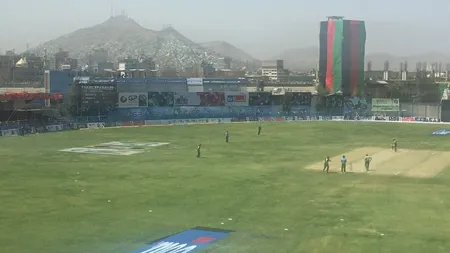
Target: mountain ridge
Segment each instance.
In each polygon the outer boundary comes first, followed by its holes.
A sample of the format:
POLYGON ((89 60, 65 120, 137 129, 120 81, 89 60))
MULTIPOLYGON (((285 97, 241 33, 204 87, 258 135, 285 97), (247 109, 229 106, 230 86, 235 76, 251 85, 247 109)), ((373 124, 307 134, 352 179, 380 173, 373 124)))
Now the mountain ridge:
MULTIPOLYGON (((93 51, 100 49, 108 50, 110 60, 115 60, 130 57, 137 58, 146 57, 150 57, 154 58, 158 66, 174 68, 180 70, 192 67, 196 67, 204 61, 214 63, 221 57, 230 55, 223 55, 223 52, 216 52, 210 48, 201 45, 188 38, 172 27, 168 27, 158 31, 153 30, 143 27, 134 20, 125 16, 116 16, 94 26, 79 29, 67 34, 45 42, 30 50, 32 52, 42 55, 46 50, 48 54, 55 54, 62 49, 68 51, 71 57, 78 59, 83 63, 93 51)), ((248 58, 248 54, 226 42, 232 48, 236 49, 230 53, 235 57, 229 56, 234 59, 233 64, 236 67, 242 66, 242 59, 248 58)))
POLYGON ((260 61, 254 57, 243 50, 225 41, 215 40, 216 41, 212 41, 197 43, 202 46, 218 53, 224 56, 226 56, 243 61, 260 61))

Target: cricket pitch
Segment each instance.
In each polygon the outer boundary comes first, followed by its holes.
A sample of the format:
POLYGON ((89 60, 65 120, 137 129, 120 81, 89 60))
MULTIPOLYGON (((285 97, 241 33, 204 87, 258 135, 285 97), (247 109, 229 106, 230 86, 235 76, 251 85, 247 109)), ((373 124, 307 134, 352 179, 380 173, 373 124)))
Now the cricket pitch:
MULTIPOLYGON (((400 149, 395 153, 390 149, 386 149, 374 147, 363 147, 345 153, 348 161, 347 164, 347 172, 360 173, 366 173, 378 175, 394 175, 419 178, 430 178, 435 176, 446 167, 450 165, 450 152, 427 150, 422 150, 400 149), (372 158, 372 161, 370 165, 370 171, 366 172, 364 164, 364 158, 365 154, 369 154, 372 158)), ((343 154, 339 155, 340 156, 331 157, 330 172, 340 172, 340 160, 343 154)), ((316 170, 323 170, 324 161, 307 166, 307 169, 316 170)))

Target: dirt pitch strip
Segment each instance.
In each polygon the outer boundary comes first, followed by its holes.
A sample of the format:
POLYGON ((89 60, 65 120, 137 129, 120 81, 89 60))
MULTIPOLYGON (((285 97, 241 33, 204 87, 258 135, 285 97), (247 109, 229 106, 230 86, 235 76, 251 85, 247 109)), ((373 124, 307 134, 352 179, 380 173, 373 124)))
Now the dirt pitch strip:
MULTIPOLYGON (((347 172, 360 173, 365 173, 380 175, 395 175, 408 177, 425 178, 429 178, 433 177, 445 168, 450 165, 450 152, 423 150, 399 149, 397 153, 394 152, 390 149, 386 149, 374 147, 362 147, 334 157, 331 157, 330 172, 340 172, 340 160, 342 155, 346 155, 348 161, 347 164, 347 172), (370 165, 370 172, 365 172, 364 157, 366 153, 372 157, 372 161, 370 165)), ((323 170, 323 161, 307 166, 307 169, 316 170, 323 170)))

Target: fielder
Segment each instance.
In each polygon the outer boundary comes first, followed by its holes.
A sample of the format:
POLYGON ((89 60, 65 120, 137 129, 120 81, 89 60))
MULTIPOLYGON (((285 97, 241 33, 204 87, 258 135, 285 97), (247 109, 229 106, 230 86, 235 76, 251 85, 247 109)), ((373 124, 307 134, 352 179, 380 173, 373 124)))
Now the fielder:
POLYGON ((226 132, 225 130, 225 141, 227 144, 230 139, 230 135, 227 130, 226 132))
POLYGON ((395 138, 394 137, 392 144, 392 150, 395 152, 397 152, 397 142, 395 138))
POLYGON ((197 148, 197 158, 200 158, 201 152, 201 144, 199 144, 197 148))
POLYGON ((331 161, 329 157, 330 156, 327 156, 324 161, 324 166, 323 171, 326 171, 328 174, 329 170, 329 164, 331 161))

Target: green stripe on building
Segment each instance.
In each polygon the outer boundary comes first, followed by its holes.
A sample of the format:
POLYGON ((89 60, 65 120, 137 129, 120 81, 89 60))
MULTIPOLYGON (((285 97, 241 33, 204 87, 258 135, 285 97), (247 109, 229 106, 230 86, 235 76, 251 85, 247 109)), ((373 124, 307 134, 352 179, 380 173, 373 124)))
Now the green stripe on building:
POLYGON ((343 35, 343 24, 344 24, 343 20, 336 20, 335 23, 335 32, 333 50, 333 93, 335 93, 339 91, 342 91, 342 57, 343 35))

